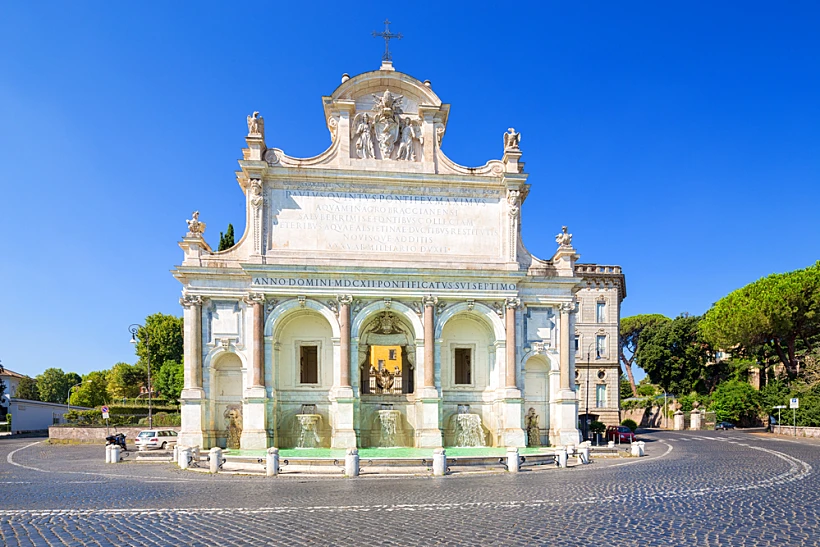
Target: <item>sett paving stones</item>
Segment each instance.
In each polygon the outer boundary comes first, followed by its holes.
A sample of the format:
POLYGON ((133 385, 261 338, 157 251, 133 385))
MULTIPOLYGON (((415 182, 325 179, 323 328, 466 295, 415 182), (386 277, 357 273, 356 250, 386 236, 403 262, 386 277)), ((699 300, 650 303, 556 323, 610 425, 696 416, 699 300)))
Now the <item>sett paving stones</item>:
POLYGON ((440 478, 366 478, 350 480, 331 478, 267 478, 185 472, 165 463, 104 465, 102 447, 33 444, 31 439, 0 439, 0 540, 7 546, 168 545, 503 545, 767 546, 820 545, 820 445, 745 433, 700 432, 646 434, 648 458, 598 461, 589 466, 518 474, 465 475, 440 478))

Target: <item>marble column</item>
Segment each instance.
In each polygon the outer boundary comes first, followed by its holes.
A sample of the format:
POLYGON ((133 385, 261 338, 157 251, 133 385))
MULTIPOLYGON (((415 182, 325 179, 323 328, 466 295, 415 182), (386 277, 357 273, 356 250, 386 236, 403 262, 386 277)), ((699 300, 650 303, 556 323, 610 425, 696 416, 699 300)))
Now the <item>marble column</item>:
POLYGON ((267 417, 267 394, 265 386, 264 371, 265 342, 264 335, 264 309, 265 295, 258 293, 251 293, 244 299, 251 311, 251 374, 248 388, 244 391, 243 428, 240 443, 242 449, 264 449, 268 448, 267 417))
POLYGON ((435 309, 439 298, 429 295, 422 298, 422 307, 424 346, 423 351, 423 375, 421 388, 417 389, 416 408, 416 430, 415 447, 420 448, 436 448, 442 446, 443 440, 439 422, 440 416, 440 396, 435 384, 435 348, 436 344, 435 335, 435 309))
POLYGON ((350 374, 350 357, 351 349, 350 344, 351 340, 350 325, 350 305, 352 301, 352 297, 348 295, 338 297, 339 307, 340 349, 340 378, 339 383, 340 387, 351 387, 350 374))
POLYGON ((508 298, 505 303, 506 315, 506 376, 506 388, 517 388, 517 378, 516 345, 515 310, 520 304, 520 299, 516 298, 508 298))
POLYGON ((340 334, 338 352, 334 352, 334 366, 338 366, 338 384, 334 386, 330 393, 331 409, 331 425, 332 429, 331 444, 333 448, 357 448, 355 400, 353 390, 351 386, 351 306, 353 299, 351 295, 338 295, 336 299, 338 304, 337 310, 340 334))
POLYGON ((203 446, 203 412, 204 392, 202 388, 202 297, 197 295, 185 295, 179 300, 184 309, 183 317, 184 333, 184 386, 180 397, 182 425, 178 443, 182 446, 203 446))
POLYGON ((571 332, 570 323, 570 315, 574 310, 574 305, 570 303, 563 303, 559 309, 560 317, 559 322, 560 338, 559 349, 560 389, 571 389, 570 366, 570 353, 574 340, 574 333, 571 332))
POLYGON ((577 427, 578 414, 577 399, 577 394, 572 388, 572 358, 574 343, 574 333, 572 329, 572 319, 571 314, 575 312, 576 306, 575 302, 564 302, 557 306, 560 315, 559 322, 559 388, 555 398, 551 403, 550 430, 550 443, 557 445, 577 445, 580 441, 580 432, 577 427))
POLYGON ((434 314, 437 298, 429 296, 423 298, 424 339, 424 367, 423 388, 435 388, 435 333, 434 314))

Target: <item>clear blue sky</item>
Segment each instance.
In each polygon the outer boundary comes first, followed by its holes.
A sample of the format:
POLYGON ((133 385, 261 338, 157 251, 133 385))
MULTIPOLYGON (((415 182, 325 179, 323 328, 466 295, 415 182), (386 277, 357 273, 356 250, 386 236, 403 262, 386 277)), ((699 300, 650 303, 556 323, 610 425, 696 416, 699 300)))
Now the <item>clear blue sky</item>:
POLYGON ((502 134, 510 125, 518 129, 532 189, 523 211, 525 244, 537 256, 548 258, 555 251, 554 235, 567 223, 583 261, 623 265, 629 290, 622 313, 700 314, 724 294, 764 275, 808 266, 820 257, 820 34, 817 2, 495 2, 418 8, 400 3, 216 3, 184 2, 112 3, 7 1, 0 4, 0 228, 4 242, 0 276, 0 359, 9 369, 32 375, 52 366, 82 373, 135 359, 126 327, 154 312, 181 314, 178 299, 181 287, 169 272, 183 257, 177 245, 194 208, 200 210, 212 246, 230 221, 241 235, 244 228, 244 200, 234 176, 246 132, 245 116, 256 109, 265 116, 268 143, 294 156, 314 156, 329 145, 320 98, 335 89, 343 72, 354 74, 378 68, 384 43, 369 34, 388 16, 405 38, 393 46, 396 69, 430 81, 440 97, 453 105, 443 151, 459 164, 478 165, 502 154, 502 134))

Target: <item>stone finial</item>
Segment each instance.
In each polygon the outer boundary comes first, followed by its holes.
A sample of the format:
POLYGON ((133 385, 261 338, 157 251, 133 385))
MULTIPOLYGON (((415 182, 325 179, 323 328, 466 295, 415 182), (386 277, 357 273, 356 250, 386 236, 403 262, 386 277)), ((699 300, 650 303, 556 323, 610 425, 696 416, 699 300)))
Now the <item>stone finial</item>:
POLYGON ((555 236, 556 241, 560 247, 565 248, 572 248, 572 234, 568 233, 568 226, 562 226, 562 232, 555 236))
POLYGON ((188 232, 186 237, 195 237, 202 238, 206 228, 206 223, 199 221, 199 211, 194 211, 192 214, 192 219, 186 220, 188 227, 188 232))
POLYGON ((350 79, 350 77, 348 73, 343 73, 342 77, 341 78, 341 83, 344 83, 350 79))
POLYGON ((521 137, 519 132, 515 132, 514 128, 508 128, 508 132, 504 134, 504 150, 519 150, 520 141, 521 137))
POLYGON ((254 111, 252 115, 247 116, 248 134, 249 137, 260 137, 264 139, 264 119, 260 116, 258 111, 254 111))

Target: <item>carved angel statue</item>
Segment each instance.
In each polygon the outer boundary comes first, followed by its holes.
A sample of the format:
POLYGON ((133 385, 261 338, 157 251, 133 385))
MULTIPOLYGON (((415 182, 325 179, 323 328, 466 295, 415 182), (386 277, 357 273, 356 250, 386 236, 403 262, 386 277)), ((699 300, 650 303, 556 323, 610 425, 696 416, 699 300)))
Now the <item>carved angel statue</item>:
POLYGON ((264 119, 260 116, 258 111, 254 111, 252 115, 248 116, 247 115, 248 134, 250 136, 258 136, 264 138, 264 119))
POLYGON ((568 233, 568 226, 562 226, 562 232, 555 236, 556 242, 562 247, 571 247, 572 235, 568 233))
POLYGON ((404 98, 400 95, 393 95, 389 90, 385 90, 383 95, 373 95, 375 102, 373 109, 375 113, 375 125, 376 135, 382 159, 389 159, 399 138, 400 124, 400 116, 403 112, 401 108, 401 103, 404 98))
POLYGON ((508 128, 508 132, 504 134, 504 150, 518 150, 520 143, 520 133, 515 132, 514 128, 508 128))
POLYGON ((417 121, 412 120, 409 118, 404 118, 401 122, 401 135, 398 149, 396 159, 401 160, 412 161, 416 161, 416 149, 414 141, 420 139, 421 135, 421 129, 417 121))
POLYGON ((199 210, 192 213, 192 220, 186 220, 188 227, 188 237, 201 237, 204 232, 206 227, 205 223, 199 221, 199 210))
POLYGON ((362 114, 358 114, 354 120, 354 136, 356 153, 358 158, 375 158, 372 134, 372 120, 366 112, 362 114))

